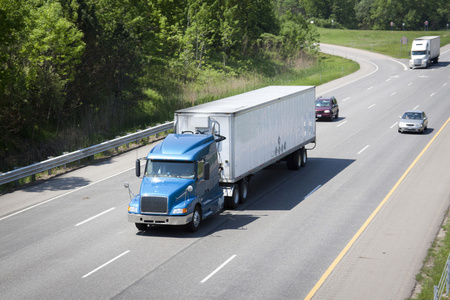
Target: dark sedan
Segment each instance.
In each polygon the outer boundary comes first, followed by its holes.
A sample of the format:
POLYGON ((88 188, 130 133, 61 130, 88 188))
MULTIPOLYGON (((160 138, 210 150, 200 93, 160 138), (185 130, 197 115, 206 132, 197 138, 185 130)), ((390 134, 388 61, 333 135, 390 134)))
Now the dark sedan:
POLYGON ((319 97, 315 102, 315 110, 316 118, 319 119, 327 119, 331 121, 335 118, 339 118, 339 106, 337 102, 337 99, 333 96, 331 97, 319 97))

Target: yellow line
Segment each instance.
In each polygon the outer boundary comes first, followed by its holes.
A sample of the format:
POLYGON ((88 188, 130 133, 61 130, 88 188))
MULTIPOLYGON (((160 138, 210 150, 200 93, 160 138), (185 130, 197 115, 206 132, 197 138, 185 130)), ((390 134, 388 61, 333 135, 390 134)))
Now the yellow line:
POLYGON ((313 299, 312 298, 325 281, 352 246, 368 226, 378 213, 391 196, 402 182, 411 170, 417 163, 422 156, 450 121, 449 117, 445 123, 436 134, 425 147, 401 177, 383 200, 379 205, 373 212, 354 236, 329 267, 305 298, 305 300, 313 299))

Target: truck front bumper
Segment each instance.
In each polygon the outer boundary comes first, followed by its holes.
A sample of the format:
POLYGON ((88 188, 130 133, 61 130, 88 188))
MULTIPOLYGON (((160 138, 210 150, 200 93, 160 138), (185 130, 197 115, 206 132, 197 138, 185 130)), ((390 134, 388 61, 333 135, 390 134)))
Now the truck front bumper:
POLYGON ((128 222, 147 224, 173 225, 183 225, 187 224, 192 221, 192 219, 193 213, 187 215, 175 216, 171 216, 151 215, 133 214, 129 213, 128 216, 128 222))

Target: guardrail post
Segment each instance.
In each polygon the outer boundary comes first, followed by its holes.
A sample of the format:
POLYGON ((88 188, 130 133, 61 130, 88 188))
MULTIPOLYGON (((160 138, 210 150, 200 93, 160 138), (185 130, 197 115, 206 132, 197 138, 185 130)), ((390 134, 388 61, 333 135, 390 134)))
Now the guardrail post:
MULTIPOLYGON (((15 187, 18 187, 19 185, 19 179, 15 180, 14 183, 15 187)), ((14 167, 14 170, 19 169, 19 167, 14 167)))
MULTIPOLYGON (((52 173, 52 169, 50 169, 52 168, 48 169, 48 175, 50 176, 52 173)), ((47 159, 51 159, 55 157, 52 156, 48 156, 50 157, 47 157, 47 159)))
MULTIPOLYGON (((67 167, 65 163, 63 166, 64 171, 65 171, 67 167)), ((63 152, 63 155, 65 155, 69 153, 70 152, 63 152)))
POLYGON ((450 260, 447 260, 446 267, 447 271, 446 284, 446 295, 450 294, 449 293, 450 277, 450 260))

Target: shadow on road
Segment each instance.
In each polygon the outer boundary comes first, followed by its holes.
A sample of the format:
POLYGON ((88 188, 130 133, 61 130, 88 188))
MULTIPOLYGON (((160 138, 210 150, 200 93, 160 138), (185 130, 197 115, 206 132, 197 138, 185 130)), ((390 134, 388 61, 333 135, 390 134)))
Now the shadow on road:
POLYGON ((323 186, 334 177, 351 165, 356 160, 348 159, 318 158, 309 158, 306 166, 298 171, 289 171, 286 166, 285 162, 276 163, 257 173, 250 184, 251 193, 247 202, 239 206, 237 210, 225 210, 221 213, 203 220, 198 232, 194 233, 190 233, 181 226, 154 226, 150 227, 145 231, 137 231, 136 235, 153 237, 158 236, 181 238, 192 238, 220 234, 220 231, 227 230, 244 230, 247 225, 267 215, 266 211, 287 211, 291 210, 298 205, 313 191, 320 186, 323 186))

